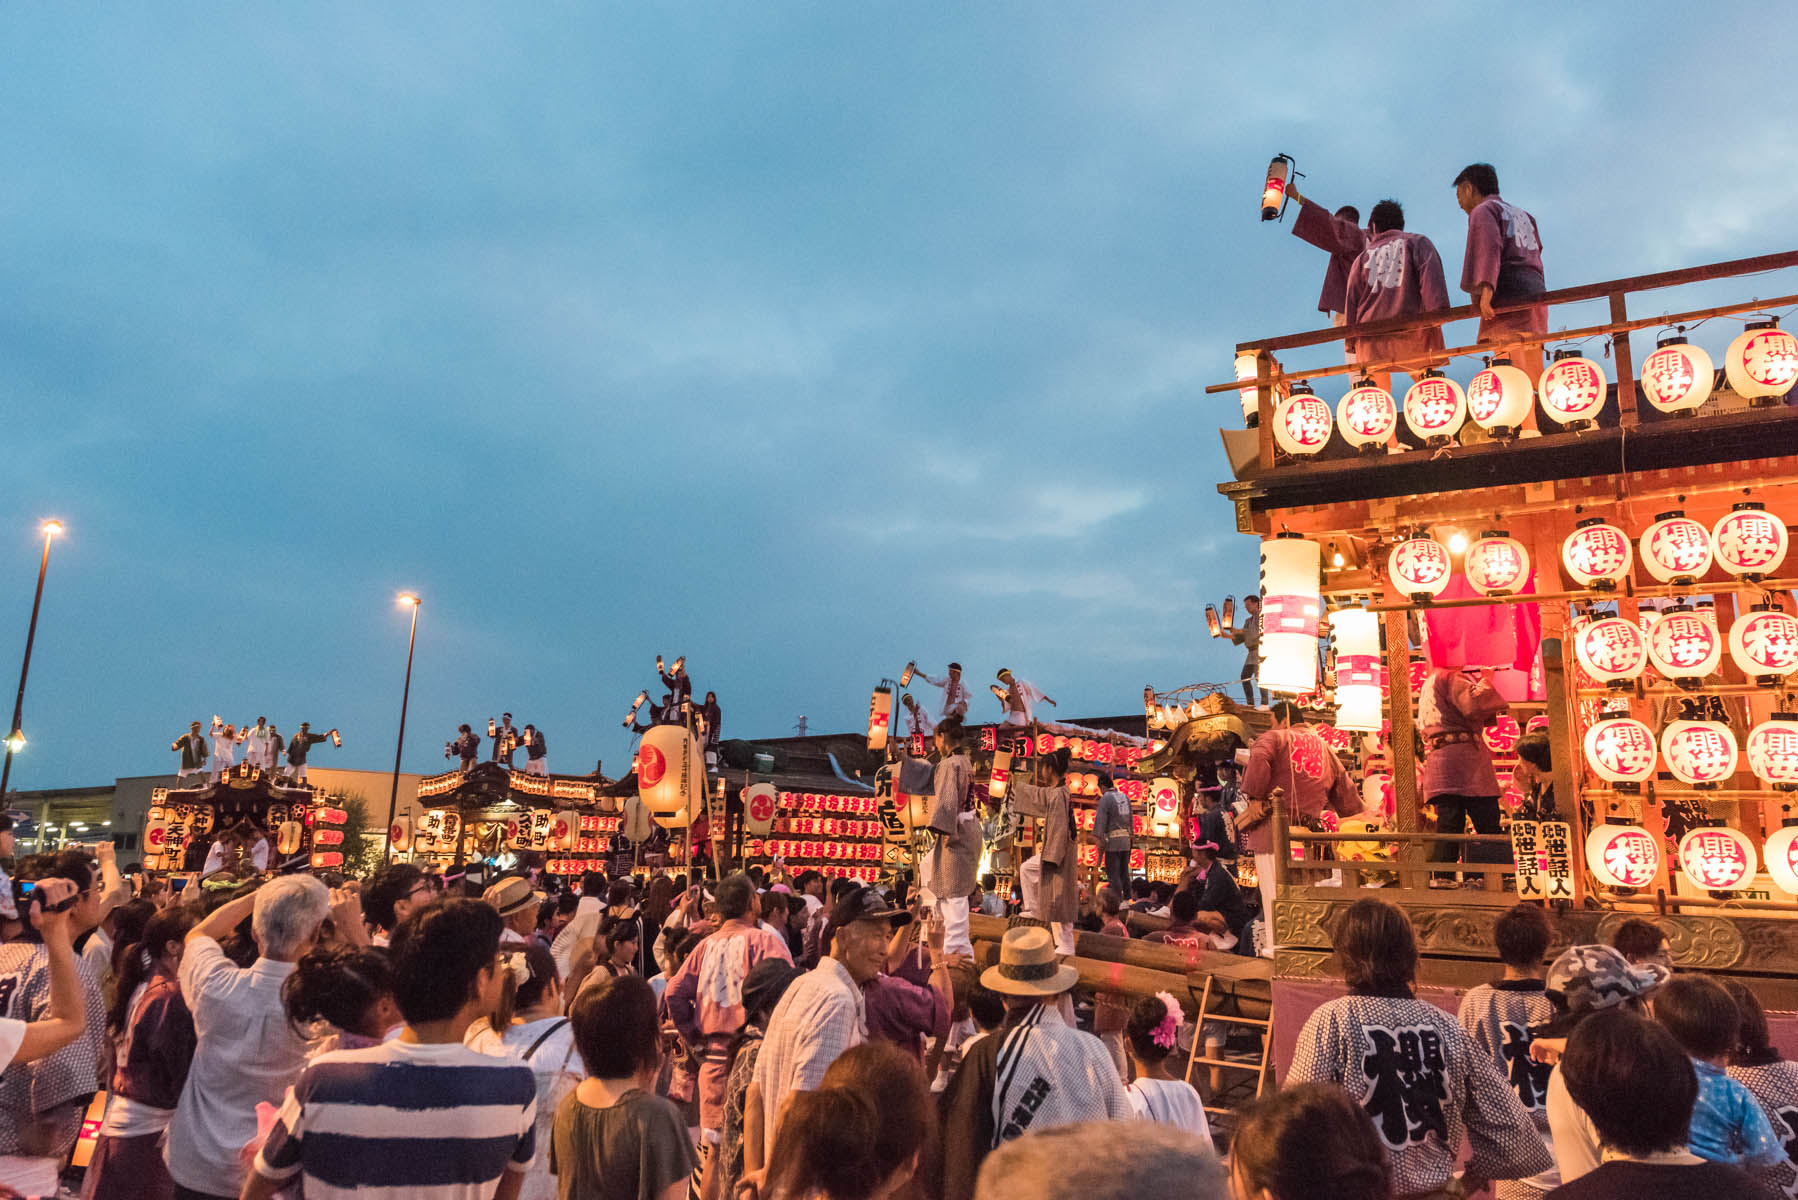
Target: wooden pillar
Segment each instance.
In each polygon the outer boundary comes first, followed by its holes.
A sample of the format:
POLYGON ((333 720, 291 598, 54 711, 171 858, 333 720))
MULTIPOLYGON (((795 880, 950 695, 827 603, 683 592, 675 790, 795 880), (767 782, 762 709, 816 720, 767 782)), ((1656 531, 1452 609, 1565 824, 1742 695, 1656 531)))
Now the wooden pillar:
MULTIPOLYGON (((1637 425, 1636 393, 1632 351, 1629 332, 1625 330, 1613 335, 1613 348, 1621 426, 1627 429, 1637 425)), ((1617 291, 1609 297, 1610 318, 1612 322, 1620 323, 1628 321, 1625 294, 1617 291)))
MULTIPOLYGON (((1419 830, 1416 761, 1414 745, 1414 723, 1409 680, 1410 650, 1409 613, 1402 611, 1384 613, 1385 657, 1388 676, 1388 718, 1391 732, 1389 742, 1395 801, 1395 828, 1400 833, 1415 833, 1419 830)), ((1407 842, 1399 846, 1401 887, 1418 888, 1417 865, 1424 856, 1421 843, 1407 842)))
POLYGON ((1570 849, 1575 868, 1573 874, 1575 907, 1583 902, 1585 889, 1583 859, 1587 827, 1580 817, 1574 763, 1583 759, 1583 741, 1577 736, 1578 726, 1568 693, 1559 618, 1551 637, 1545 619, 1541 655, 1544 672, 1544 690, 1552 758, 1552 778, 1559 811, 1568 819, 1573 831, 1570 849))
POLYGON ((1257 374, 1256 378, 1258 423, 1259 465, 1261 470, 1271 469, 1275 463, 1275 444, 1273 434, 1274 393, 1273 384, 1272 357, 1265 351, 1256 351, 1257 374))

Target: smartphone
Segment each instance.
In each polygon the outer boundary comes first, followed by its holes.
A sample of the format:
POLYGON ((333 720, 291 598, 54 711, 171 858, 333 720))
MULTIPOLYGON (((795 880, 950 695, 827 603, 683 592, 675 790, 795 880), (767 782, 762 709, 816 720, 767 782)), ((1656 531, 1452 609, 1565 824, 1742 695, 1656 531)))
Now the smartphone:
POLYGON ((176 892, 182 891, 187 885, 189 881, 189 877, 185 875, 173 876, 169 881, 171 891, 176 892))

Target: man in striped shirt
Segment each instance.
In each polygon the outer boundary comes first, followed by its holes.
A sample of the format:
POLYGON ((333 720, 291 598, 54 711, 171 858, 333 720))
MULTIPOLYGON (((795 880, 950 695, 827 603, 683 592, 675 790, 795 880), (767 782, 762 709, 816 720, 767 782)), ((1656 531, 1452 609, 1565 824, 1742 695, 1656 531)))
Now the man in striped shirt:
POLYGON ((396 1000, 406 1023, 398 1040, 367 1049, 329 1052, 313 1059, 290 1091, 242 1193, 243 1200, 265 1200, 298 1178, 307 1200, 374 1195, 386 1200, 515 1200, 534 1155, 535 1081, 530 1067, 516 1060, 486 1056, 464 1047, 461 1038, 470 1024, 497 1008, 504 967, 498 951, 502 920, 490 905, 460 898, 410 914, 393 934, 392 947, 396 1000))

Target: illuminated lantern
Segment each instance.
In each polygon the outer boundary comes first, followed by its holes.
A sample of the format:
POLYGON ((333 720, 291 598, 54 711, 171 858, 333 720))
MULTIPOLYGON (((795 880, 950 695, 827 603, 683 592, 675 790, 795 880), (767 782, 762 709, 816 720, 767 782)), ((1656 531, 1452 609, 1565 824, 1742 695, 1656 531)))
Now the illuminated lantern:
POLYGON ((771 784, 758 783, 744 790, 742 794, 745 828, 752 836, 765 837, 771 832, 778 805, 778 793, 771 784))
POLYGON ((1605 402, 1608 382, 1604 370, 1598 363, 1571 350, 1556 351, 1553 362, 1543 374, 1540 383, 1542 405, 1548 416, 1562 426, 1574 428, 1591 428, 1605 402))
POLYGON ((1431 446, 1444 446, 1452 442, 1465 420, 1467 408, 1466 397, 1460 385, 1434 369, 1428 371, 1411 386, 1404 399, 1405 420, 1412 432, 1431 446))
MULTIPOLYGON (((396 853, 408 853, 412 846, 412 825, 411 818, 407 816, 398 816, 389 827, 389 840, 392 851, 396 853)), ((289 850, 283 853, 293 853, 289 850)))
POLYGON ((1751 880, 1756 870, 1757 858, 1753 842, 1741 831, 1725 826, 1707 826, 1691 829, 1680 841, 1677 853, 1682 874, 1699 889, 1707 891, 1730 891, 1751 880))
POLYGON ((1396 545, 1388 556, 1388 573, 1396 589, 1413 603, 1426 603, 1441 593, 1449 583, 1452 570, 1452 558, 1447 548, 1430 537, 1419 535, 1396 545))
POLYGON ((1624 619, 1613 617, 1591 623, 1576 632, 1574 639, 1576 657, 1583 669, 1597 681, 1615 690, 1627 689, 1643 672, 1648 661, 1647 638, 1638 626, 1624 619))
POLYGON ((1598 591, 1611 591, 1628 576, 1633 564, 1633 550, 1630 540, 1621 529, 1609 524, 1601 517, 1593 517, 1580 522, 1564 542, 1562 549, 1562 563, 1568 577, 1581 586, 1598 591))
POLYGON ((1334 421, 1328 405, 1316 395, 1308 384, 1301 382, 1293 385, 1288 395, 1276 405, 1274 417, 1274 434, 1277 445, 1285 452, 1296 457, 1310 457, 1322 451, 1328 443, 1334 421))
POLYGON ((1010 776, 1012 755, 1010 751, 1002 750, 995 752, 990 775, 988 795, 992 800, 1000 800, 1005 797, 1010 776))
POLYGON ((1678 510, 1662 514, 1639 538, 1640 557, 1651 575, 1657 582, 1681 585, 1693 583, 1709 571, 1713 557, 1710 531, 1678 510))
POLYGON ((885 686, 878 686, 872 692, 869 711, 867 744, 869 751, 885 750, 891 728, 893 698, 891 689, 885 686))
POLYGON ((1684 339, 1683 334, 1659 340, 1656 349, 1645 361, 1640 373, 1640 381, 1645 397, 1656 410, 1684 417, 1692 416, 1711 395, 1714 379, 1714 366, 1707 352, 1684 339))
POLYGON ((1750 769, 1757 779, 1781 791, 1798 790, 1798 713, 1778 712, 1752 730, 1747 737, 1746 755, 1750 769))
POLYGON ((1727 725, 1717 721, 1681 719, 1668 724, 1661 737, 1661 754, 1663 760, 1677 780, 1697 788, 1715 787, 1735 773, 1738 765, 1738 749, 1735 737, 1727 725))
POLYGON ((1586 863, 1594 877, 1607 887, 1644 888, 1653 883, 1660 869, 1661 853, 1657 839, 1638 824, 1603 823, 1594 825, 1586 840, 1586 863))
POLYGON ((1767 837, 1762 852, 1768 871, 1777 886, 1789 894, 1798 894, 1798 823, 1786 823, 1767 837))
POLYGON ((1473 377, 1466 390, 1467 414, 1479 427, 1500 438, 1514 437, 1529 415, 1533 398, 1531 383, 1527 375, 1513 364, 1507 356, 1494 357, 1491 365, 1473 377))
POLYGON ((1330 615, 1335 650, 1337 729, 1357 731, 1378 731, 1383 722, 1379 636, 1379 622, 1374 613, 1362 608, 1345 608, 1330 615))
POLYGON ((343 862, 343 854, 337 850, 327 852, 315 852, 311 855, 310 864, 314 869, 320 869, 340 867, 343 862))
POLYGON ((1662 614, 1648 635, 1648 659, 1661 674, 1682 688, 1693 689, 1705 677, 1715 672, 1721 663, 1723 639, 1717 627, 1714 609, 1707 608, 1694 610, 1679 608, 1662 614))
POLYGON ((1363 453, 1376 453, 1384 449, 1396 429, 1398 416, 1396 403, 1390 393, 1364 376, 1343 398, 1338 407, 1337 426, 1345 441, 1363 453))
POLYGON ((1180 795, 1180 784, 1171 777, 1157 777, 1151 781, 1149 789, 1149 809, 1151 822, 1157 829, 1169 829, 1177 826, 1180 795))
POLYGON ((1733 341, 1726 352, 1725 373, 1732 390, 1755 406, 1773 405, 1798 382, 1798 340, 1790 332, 1780 329, 1776 318, 1765 321, 1748 323, 1742 334, 1733 341))
POLYGON ((1763 687, 1777 686, 1783 677, 1798 669, 1798 618, 1765 603, 1753 607, 1734 622, 1729 635, 1729 652, 1734 663, 1749 678, 1763 687))
POLYGON ((567 851, 576 850, 580 839, 580 815, 572 810, 563 810, 556 813, 550 825, 549 842, 550 847, 567 851))
POLYGON ((1282 534, 1262 542, 1261 562, 1262 608, 1258 683, 1265 691, 1300 695, 1313 689, 1317 682, 1317 653, 1322 604, 1320 591, 1321 545, 1292 534, 1282 534))
MULTIPOLYGON (((1258 378, 1257 351, 1246 351, 1238 354, 1235 360, 1235 374, 1238 381, 1250 385, 1239 389, 1245 428, 1253 429, 1259 426, 1259 405, 1257 395, 1258 378)), ((1282 391, 1270 383, 1270 388, 1277 406, 1282 391)))
POLYGON ((1467 548, 1464 559, 1464 571, 1469 585, 1482 595, 1501 596, 1514 594, 1526 584, 1530 571, 1530 559, 1523 545, 1504 531, 1488 531, 1467 548))
POLYGON ((1626 789, 1633 789, 1653 776, 1657 760, 1657 748, 1654 734, 1647 725, 1629 716, 1606 716, 1588 729, 1584 739, 1585 756, 1593 771, 1603 780, 1626 789))
POLYGON ((1763 504, 1750 501, 1735 504, 1731 512, 1722 517, 1713 528, 1712 537, 1717 562, 1732 576, 1758 581, 1776 572, 1785 559, 1789 545, 1789 533, 1784 521, 1766 512, 1763 504))
POLYGON ((644 732, 637 759, 638 795, 644 808, 658 824, 670 829, 685 827, 705 804, 706 774, 698 742, 685 727, 676 725, 657 725, 644 732))
POLYGON ((1261 217, 1263 221, 1275 220, 1282 214, 1286 201, 1286 191, 1294 161, 1289 155, 1278 154, 1271 161, 1266 175, 1262 200, 1261 217))

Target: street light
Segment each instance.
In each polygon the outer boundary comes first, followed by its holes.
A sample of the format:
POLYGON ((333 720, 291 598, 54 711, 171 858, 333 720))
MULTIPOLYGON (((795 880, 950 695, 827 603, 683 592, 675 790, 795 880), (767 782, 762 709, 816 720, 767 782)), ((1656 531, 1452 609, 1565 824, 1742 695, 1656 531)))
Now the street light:
POLYGON ((44 521, 39 530, 44 534, 44 543, 14 711, 9 733, 5 739, 4 765, 0 765, 0 799, 7 794, 13 755, 24 748, 26 740, 22 730, 22 707, 37 625, 52 540, 65 530, 60 520, 44 521))
POLYGON ((397 811, 397 795, 407 711, 409 703, 409 692, 418 617, 418 610, 421 600, 418 595, 411 593, 401 593, 397 599, 398 605, 411 609, 411 623, 408 645, 408 654, 394 767, 390 791, 390 802, 386 828, 383 833, 384 841, 383 863, 391 862, 392 848, 391 834, 397 811))

